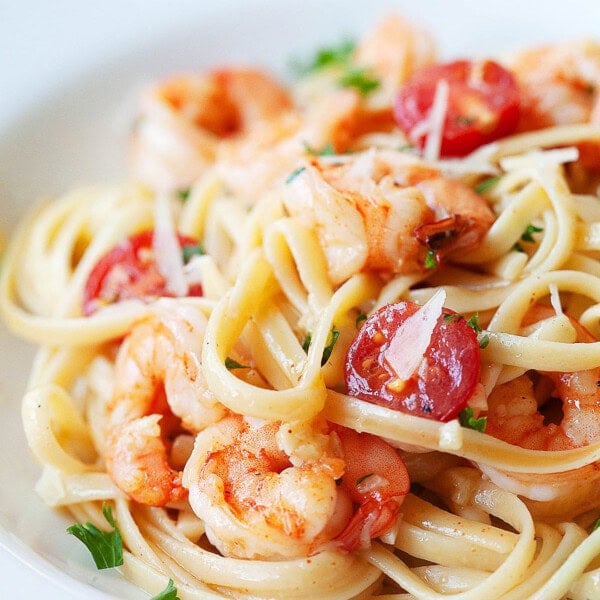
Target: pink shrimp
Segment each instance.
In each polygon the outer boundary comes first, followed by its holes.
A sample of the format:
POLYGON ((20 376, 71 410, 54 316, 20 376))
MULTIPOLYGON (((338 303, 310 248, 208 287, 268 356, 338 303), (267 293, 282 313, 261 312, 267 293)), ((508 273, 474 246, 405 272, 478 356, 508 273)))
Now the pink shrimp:
POLYGON ((366 151, 334 163, 324 160, 315 160, 283 189, 283 200, 288 211, 308 226, 315 229, 328 263, 330 277, 334 283, 340 283, 353 274, 366 269, 389 275, 426 272, 426 254, 433 253, 437 263, 474 248, 494 221, 494 215, 483 198, 459 181, 446 178, 438 171, 400 152, 384 151, 366 151))
POLYGON ((189 307, 178 307, 165 303, 156 312, 137 323, 120 348, 116 359, 115 387, 108 409, 108 426, 105 456, 107 471, 117 486, 139 503, 160 506, 183 499, 188 495, 181 483, 181 474, 169 465, 167 449, 169 445, 168 439, 182 430, 194 433, 223 417, 225 410, 210 393, 204 380, 200 364, 201 344, 206 321, 202 314, 189 307))
POLYGON ((217 70, 209 73, 179 76, 161 83, 146 94, 142 99, 141 112, 132 138, 131 155, 133 172, 144 181, 160 188, 175 189, 188 187, 215 159, 221 142, 242 137, 271 120, 277 119, 293 105, 287 89, 262 71, 238 68, 217 70))
POLYGON ((526 50, 516 55, 510 64, 519 81, 521 89, 522 129, 534 129, 555 125, 590 122, 600 123, 600 97, 598 90, 600 83, 600 45, 591 41, 575 41, 540 47, 526 50))
MULTIPOLYGON (((488 398, 488 405, 486 433, 510 443, 528 449, 551 451, 572 449, 592 444, 600 440, 600 367, 583 371, 562 373, 554 372, 526 373, 495 388, 488 398), (560 409, 556 404, 560 400, 560 409)), ((533 504, 536 514, 572 517, 596 505, 597 495, 600 491, 600 470, 597 464, 591 464, 572 471, 545 475, 537 474, 503 473, 496 470, 483 467, 484 471, 494 480, 505 485, 513 485, 513 491, 538 502, 533 504)), ((550 307, 535 306, 529 314, 524 324, 536 322, 556 315, 550 307)), ((594 337, 575 320, 569 319, 577 334, 577 342, 596 342, 594 337)))
POLYGON ((368 434, 359 434, 340 428, 333 430, 323 424, 306 433, 306 426, 292 426, 280 423, 251 420, 236 415, 228 417, 198 434, 193 452, 184 469, 184 484, 189 490, 189 500, 193 510, 204 522, 208 538, 224 555, 242 558, 275 559, 308 556, 330 545, 348 551, 367 546, 372 538, 390 531, 397 520, 399 507, 409 488, 408 474, 398 454, 383 441, 368 434))

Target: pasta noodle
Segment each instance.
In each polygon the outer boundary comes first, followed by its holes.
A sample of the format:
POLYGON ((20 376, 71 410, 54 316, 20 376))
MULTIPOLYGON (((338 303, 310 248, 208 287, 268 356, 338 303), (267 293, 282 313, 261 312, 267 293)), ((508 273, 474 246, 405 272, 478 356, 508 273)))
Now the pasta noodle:
POLYGON ((143 98, 132 142, 133 184, 79 189, 39 204, 24 220, 8 246, 0 286, 0 306, 5 320, 16 334, 40 344, 21 409, 29 448, 43 469, 36 490, 49 506, 67 508, 76 521, 106 529, 105 506, 110 506, 125 548, 121 574, 150 593, 158 594, 172 580, 179 598, 461 599, 586 599, 599 597, 600 383, 600 162, 600 44, 564 44, 524 51, 503 64, 472 60, 467 83, 455 91, 455 62, 431 88, 428 112, 410 128, 403 124, 398 89, 413 89, 420 73, 438 61, 429 35, 392 15, 355 45, 329 51, 329 63, 308 65, 292 89, 259 70, 230 68, 158 82, 143 98), (507 87, 496 90, 507 106, 485 105, 488 69, 509 73, 520 96, 515 109, 507 87), (477 144, 447 134, 452 118, 477 138, 477 144), (435 378, 422 401, 402 390, 435 378), (447 360, 452 382, 432 373, 435 360, 447 360), (474 113, 461 115, 457 92, 474 113), (374 381, 382 374, 389 379, 378 393, 374 381), (540 86, 554 102, 539 102, 540 86), (364 349, 377 346, 377 360, 364 349), (470 348, 477 360, 461 358, 470 348))

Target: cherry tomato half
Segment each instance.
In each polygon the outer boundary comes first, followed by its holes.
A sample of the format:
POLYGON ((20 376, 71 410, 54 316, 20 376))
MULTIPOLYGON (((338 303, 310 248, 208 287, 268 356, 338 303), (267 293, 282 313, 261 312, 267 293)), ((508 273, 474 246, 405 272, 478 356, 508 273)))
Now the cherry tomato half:
POLYGON ((440 421, 446 421, 456 417, 465 406, 479 381, 480 365, 480 348, 476 333, 463 317, 448 309, 444 308, 435 325, 427 348, 419 367, 407 381, 400 381, 384 357, 393 337, 409 316, 419 310, 420 305, 409 302, 401 302, 383 307, 366 320, 347 352, 345 367, 345 379, 348 394, 376 404, 407 413, 440 421))
POLYGON ((407 83, 401 87, 395 100, 394 115, 398 124, 412 142, 423 148, 427 134, 414 132, 417 125, 423 123, 428 117, 433 104, 438 82, 445 80, 448 84, 448 104, 443 127, 440 154, 444 156, 463 156, 480 146, 510 134, 516 130, 520 111, 520 99, 516 80, 510 71, 493 61, 474 61, 461 60, 427 67, 417 71, 407 83))
MULTIPOLYGON (((153 242, 153 231, 149 230, 134 235, 121 242, 102 257, 91 272, 84 288, 83 297, 83 314, 89 316, 103 306, 123 300, 134 298, 151 298, 171 295, 166 288, 166 281, 159 271, 154 257, 153 242)), ((185 236, 178 236, 180 247, 198 247, 198 241, 185 236)), ((203 294, 200 285, 192 285, 187 294, 191 296, 199 296, 203 294)))

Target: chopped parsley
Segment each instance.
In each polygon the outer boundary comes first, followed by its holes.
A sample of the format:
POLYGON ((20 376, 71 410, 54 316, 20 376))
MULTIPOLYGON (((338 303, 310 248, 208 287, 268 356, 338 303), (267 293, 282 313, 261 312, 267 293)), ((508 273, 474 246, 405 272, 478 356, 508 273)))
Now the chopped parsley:
POLYGON ((191 188, 183 188, 185 189, 181 189, 177 190, 177 196, 180 200, 185 201, 188 199, 191 192, 191 188))
POLYGON ((459 321, 465 318, 461 315, 457 313, 445 313, 444 312, 443 317, 444 322, 449 323, 455 321, 459 321))
POLYGON ((353 88, 359 91, 363 95, 367 95, 378 88, 380 84, 379 80, 373 77, 363 68, 349 68, 341 77, 338 82, 342 87, 353 88))
POLYGON ((479 342, 479 346, 482 350, 488 346, 490 339, 488 334, 480 335, 482 333, 482 329, 479 324, 478 318, 478 313, 474 313, 467 321, 467 324, 474 330, 478 337, 479 342))
POLYGON ((472 407, 467 407, 462 410, 459 414, 459 421, 461 426, 472 429, 478 431, 482 433, 485 431, 487 421, 486 417, 482 417, 474 418, 474 411, 472 407))
POLYGON ((307 153, 313 156, 331 156, 336 154, 334 146, 330 143, 326 144, 322 149, 316 149, 306 142, 305 141, 304 146, 307 153))
POLYGON ((538 227, 533 225, 534 224, 529 224, 526 228, 521 236, 520 240, 527 242, 533 242, 537 241, 533 238, 533 233, 539 233, 543 231, 543 228, 538 227))
POLYGON ((367 318, 367 317, 366 313, 362 312, 356 317, 355 324, 356 328, 359 328, 362 324, 367 318))
POLYGON ((327 68, 344 65, 350 60, 355 48, 356 44, 353 40, 345 39, 335 46, 325 47, 318 49, 312 59, 305 63, 297 60, 292 61, 292 68, 298 75, 303 76, 309 75, 327 68))
POLYGON ((308 332, 305 337, 302 344, 302 348, 307 354, 312 340, 312 333, 308 332))
POLYGON ((225 360, 225 364, 226 368, 230 370, 235 369, 250 368, 246 365, 243 365, 239 363, 233 359, 229 357, 228 356, 225 360))
POLYGON ((434 251, 435 250, 429 249, 427 252, 424 263, 426 269, 433 269, 437 267, 438 263, 436 255, 434 251))
POLYGON ((163 591, 156 595, 149 600, 179 600, 179 597, 177 595, 177 590, 172 579, 169 579, 167 585, 163 591))
POLYGON ((73 535, 83 543, 89 550, 98 569, 112 568, 123 564, 123 547, 122 538, 112 514, 112 510, 109 504, 102 504, 102 510, 103 514, 108 523, 113 527, 112 531, 102 531, 88 521, 85 525, 75 524, 67 528, 67 532, 73 535))
POLYGON ((475 188, 475 193, 482 194, 497 184, 501 177, 499 176, 495 176, 486 179, 478 184, 475 188))
MULTIPOLYGON (((536 241, 533 236, 534 233, 538 233, 543 232, 543 228, 538 227, 530 223, 525 229, 521 235, 520 238, 521 241, 531 243, 535 243, 536 241)), ((513 250, 520 252, 526 252, 522 245, 517 241, 513 246, 513 250)))
POLYGON ((287 184, 291 183, 292 181, 306 169, 306 167, 302 166, 291 172, 286 179, 285 182, 287 184))
POLYGON ((333 350, 333 348, 339 337, 339 331, 333 328, 330 333, 328 340, 328 342, 323 351, 321 363, 321 367, 325 365, 329 359, 333 350))
MULTIPOLYGON (((339 337, 339 331, 334 328, 333 327, 331 331, 328 338, 327 344, 323 351, 321 362, 321 366, 325 365, 329 359, 333 350, 333 348, 339 337)), ((306 335, 303 341, 302 346, 303 350, 308 353, 312 339, 312 335, 309 331, 306 335)))
POLYGON ((480 333, 482 330, 479 324, 478 319, 479 317, 477 312, 476 312, 467 320, 467 324, 477 333, 480 333))
POLYGON ((182 246, 182 254, 183 260, 186 264, 190 261, 193 256, 200 256, 205 254, 205 250, 201 244, 194 245, 186 245, 182 246))

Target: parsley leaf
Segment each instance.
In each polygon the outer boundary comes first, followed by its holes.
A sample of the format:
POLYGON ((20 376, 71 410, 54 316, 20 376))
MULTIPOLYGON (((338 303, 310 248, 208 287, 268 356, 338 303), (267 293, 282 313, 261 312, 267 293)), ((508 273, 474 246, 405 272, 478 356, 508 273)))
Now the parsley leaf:
POLYGON ((430 249, 429 249, 426 255, 425 260, 425 268, 430 269, 436 268, 438 263, 436 255, 434 251, 430 249))
POLYGON ((356 317, 355 324, 356 328, 359 328, 362 324, 367 318, 367 314, 363 312, 362 312, 356 317))
POLYGON ((102 511, 107 522, 113 527, 113 531, 107 532, 99 529, 88 521, 85 525, 75 524, 67 528, 67 532, 73 535, 83 543, 89 550, 98 569, 112 568, 123 564, 123 547, 122 538, 112 514, 112 510, 109 504, 103 504, 102 511))
POLYGON ((292 68, 299 76, 305 76, 333 66, 344 65, 349 61, 356 45, 354 41, 349 39, 344 39, 337 46, 324 47, 317 50, 313 58, 304 64, 298 60, 292 61, 292 68))
POLYGON ((474 313, 467 321, 467 323, 475 332, 478 336, 479 346, 482 350, 488 346, 490 339, 488 334, 480 335, 482 333, 482 329, 479 324, 478 317, 478 313, 474 313))
POLYGON ((303 166, 298 168, 291 172, 285 180, 285 183, 288 184, 290 183, 307 168, 303 166))
POLYGON ((358 90, 362 95, 366 95, 375 90, 380 86, 380 81, 369 75, 367 71, 363 68, 349 68, 341 77, 339 80, 339 84, 343 87, 353 88, 358 90))
POLYGON ((308 332, 305 337, 302 344, 302 348, 307 354, 312 340, 312 333, 308 332))
POLYGON ((183 188, 185 189, 181 189, 177 190, 177 197, 183 201, 185 201, 188 199, 191 192, 191 188, 183 188))
POLYGON ((190 261, 193 256, 200 256, 205 254, 205 250, 201 244, 192 245, 194 244, 190 244, 182 246, 182 252, 183 260, 186 264, 190 261))
POLYGON ((333 328, 330 334, 327 345, 324 349, 322 355, 321 366, 324 366, 330 358, 333 348, 339 337, 339 331, 333 328))
POLYGON ((168 583, 165 589, 157 595, 153 596, 150 600, 179 600, 179 597, 177 595, 177 590, 172 579, 169 579, 168 583))
POLYGON ((474 411, 472 407, 467 407, 462 410, 459 414, 459 421, 461 426, 475 430, 483 433, 486 427, 487 421, 486 417, 481 417, 477 418, 473 417, 474 411))
POLYGON ((477 333, 480 333, 482 330, 479 324, 478 319, 478 313, 476 312, 467 320, 467 324, 477 333))
POLYGON ((486 179, 478 184, 475 188, 475 193, 482 194, 497 184, 501 177, 499 176, 495 176, 486 179))
POLYGON ((225 360, 225 364, 226 368, 230 370, 234 369, 249 368, 247 365, 243 365, 239 363, 233 359, 229 357, 228 356, 225 360))
POLYGON ((537 227, 530 223, 526 228, 521 236, 520 240, 527 242, 535 242, 535 239, 533 237, 533 233, 538 233, 543 231, 543 228, 537 227))
MULTIPOLYGON (((321 362, 321 366, 324 366, 330 358, 333 348, 339 337, 339 331, 334 328, 333 327, 331 331, 328 340, 328 342, 323 351, 321 362)), ((302 344, 303 350, 308 353, 309 348, 312 340, 312 335, 309 331, 306 335, 302 344)))
POLYGON ((332 143, 327 143, 324 147, 320 149, 316 149, 306 142, 305 141, 304 146, 307 153, 314 156, 332 156, 336 154, 335 149, 332 143))

